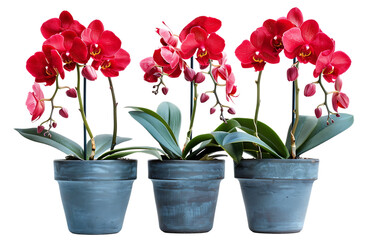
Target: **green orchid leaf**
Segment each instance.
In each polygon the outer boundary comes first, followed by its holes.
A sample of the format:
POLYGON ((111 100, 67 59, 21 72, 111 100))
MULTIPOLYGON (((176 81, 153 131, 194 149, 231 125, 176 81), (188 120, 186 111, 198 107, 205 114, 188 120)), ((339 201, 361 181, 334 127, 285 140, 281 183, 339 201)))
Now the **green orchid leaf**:
MULTIPOLYGON (((262 122, 258 121, 257 123, 258 137, 264 142, 272 149, 276 152, 276 156, 279 155, 283 158, 287 158, 291 155, 290 154, 288 150, 280 138, 275 131, 268 126, 262 122)), ((234 118, 231 120, 233 120, 237 121, 240 125, 240 129, 249 134, 255 136, 255 128, 254 121, 253 119, 243 118, 234 118)))
POLYGON ((140 107, 139 107, 130 106, 126 108, 131 108, 137 111, 143 112, 153 117, 161 122, 166 128, 172 137, 175 143, 178 145, 178 142, 174 135, 173 131, 166 121, 160 115, 153 111, 149 109, 140 107))
POLYGON ((223 132, 219 131, 214 131, 216 132, 211 133, 215 140, 222 149, 226 151, 233 160, 238 163, 241 160, 243 152, 243 144, 239 142, 232 142, 224 143, 225 138, 229 135, 234 133, 223 132))
POLYGON ((166 122, 172 130, 176 140, 178 140, 181 126, 181 113, 178 107, 175 105, 169 102, 162 102, 158 107, 157 112, 166 122))
MULTIPOLYGON (((109 134, 102 134, 94 137, 95 143, 96 144, 95 159, 96 159, 111 147, 112 142, 113 138, 113 135, 109 134)), ((121 137, 117 136, 116 141, 116 145, 131 140, 131 138, 129 138, 121 137)), ((89 159, 91 152, 91 141, 89 140, 87 144, 87 158, 85 159, 89 159)))
POLYGON ((124 158, 129 155, 137 153, 143 153, 151 155, 160 160, 162 160, 162 159, 161 155, 157 149, 147 147, 145 148, 139 147, 141 148, 135 148, 131 147, 133 148, 126 148, 125 150, 121 150, 109 155, 110 156, 105 157, 103 160, 124 158))
POLYGON ((174 138, 174 136, 169 129, 170 129, 168 125, 163 123, 159 118, 162 117, 156 118, 155 116, 145 112, 137 111, 129 111, 130 115, 146 129, 158 142, 166 153, 168 154, 170 158, 182 158, 182 153, 179 147, 174 138))
POLYGON ((235 162, 239 162, 241 160, 241 156, 243 152, 243 145, 241 146, 241 150, 237 149, 233 149, 231 145, 234 143, 253 143, 258 145, 266 151, 268 152, 277 158, 284 158, 280 155, 273 149, 267 144, 263 141, 252 135, 247 133, 248 132, 234 132, 230 133, 222 132, 214 132, 212 133, 216 140, 225 151, 232 157, 235 162), (229 146, 230 148, 227 147, 229 146))
POLYGON ((63 136, 55 132, 50 131, 51 137, 45 136, 44 135, 45 131, 39 134, 37 132, 37 128, 29 128, 27 129, 14 129, 17 131, 24 137, 30 140, 48 145, 57 149, 68 155, 72 155, 80 159, 83 159, 84 152, 81 146, 75 142, 70 139, 63 136))
POLYGON ((161 155, 165 155, 165 152, 158 148, 143 146, 140 146, 136 147, 130 147, 122 148, 111 150, 106 152, 100 156, 99 156, 98 160, 111 159, 110 155, 114 154, 118 154, 120 152, 133 151, 137 153, 138 152, 141 150, 141 152, 144 151, 148 150, 157 152, 159 156, 158 158, 160 159, 161 157, 161 155))
POLYGON ((238 127, 241 127, 241 124, 237 121, 235 119, 232 119, 228 120, 225 124, 225 122, 219 125, 214 131, 217 132, 215 131, 220 131, 227 132, 236 131, 237 126, 238 127))
MULTIPOLYGON (((182 156, 184 160, 188 154, 191 150, 199 144, 203 143, 208 140, 212 140, 213 138, 214 137, 210 134, 203 134, 195 137, 191 140, 188 143, 183 151, 183 152, 182 156)), ((201 146, 204 148, 205 146, 206 145, 201 146)))
POLYGON ((354 120, 353 115, 347 114, 341 114, 340 117, 334 118, 334 123, 327 124, 327 117, 329 116, 324 116, 318 119, 316 125, 306 139, 302 145, 297 148, 297 156, 298 156, 315 147, 323 143, 349 128, 353 124, 354 120))
MULTIPOLYGON (((318 122, 317 118, 313 116, 301 116, 300 114, 298 124, 294 135, 295 139, 296 148, 298 149, 308 138, 316 126, 318 122)), ((286 146, 289 152, 291 152, 291 133, 292 129, 291 125, 290 125, 287 136, 286 142, 286 146)))

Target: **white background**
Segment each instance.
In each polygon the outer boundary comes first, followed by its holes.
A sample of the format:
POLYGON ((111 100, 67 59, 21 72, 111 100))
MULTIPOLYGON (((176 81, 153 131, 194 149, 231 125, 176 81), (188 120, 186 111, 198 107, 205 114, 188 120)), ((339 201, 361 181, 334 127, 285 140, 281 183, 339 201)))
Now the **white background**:
MULTIPOLYGON (((330 239, 337 237, 352 239, 365 239, 365 171, 366 167, 364 150, 365 118, 365 31, 364 7, 359 0, 338 1, 330 0, 311 0, 215 1, 137 1, 80 1, 6 1, 1 3, 0 25, 1 113, 0 149, 2 154, 0 166, 0 239, 212 239, 234 238, 242 239, 330 239), (69 233, 64 216, 57 183, 53 178, 53 160, 64 157, 63 153, 46 146, 28 141, 15 132, 14 128, 36 127, 38 123, 32 123, 24 102, 34 80, 25 67, 26 60, 37 51, 41 50, 41 45, 44 40, 40 32, 40 26, 44 21, 58 16, 62 10, 67 10, 86 27, 93 19, 100 19, 108 30, 112 30, 122 41, 122 47, 130 53, 132 62, 114 81, 118 103, 119 135, 134 138, 123 146, 141 145, 158 146, 145 130, 131 118, 124 106, 134 105, 155 109, 161 101, 171 101, 182 109, 183 121, 181 137, 185 135, 189 118, 189 85, 183 78, 166 80, 170 91, 167 96, 151 94, 152 84, 143 81, 143 73, 139 66, 139 60, 149 56, 159 47, 159 36, 154 32, 156 27, 162 27, 163 20, 177 35, 185 25, 196 17, 204 15, 220 18, 223 27, 217 33, 226 40, 226 51, 228 55, 228 63, 232 65, 240 93, 234 104, 238 117, 253 117, 255 104, 255 80, 257 76, 253 69, 242 69, 234 54, 234 49, 268 18, 275 19, 285 15, 295 5, 301 9, 305 19, 316 19, 322 30, 336 40, 336 49, 346 52, 352 59, 352 66, 343 77, 343 89, 350 97, 350 108, 341 112, 355 114, 355 123, 350 129, 319 147, 307 153, 304 157, 320 158, 319 179, 315 182, 303 231, 297 234, 277 235, 253 233, 248 229, 244 206, 238 182, 233 176, 233 161, 226 158, 226 176, 221 184, 214 226, 210 233, 185 235, 164 233, 159 230, 151 181, 147 177, 147 156, 138 154, 138 178, 134 184, 122 231, 118 234, 103 236, 84 236, 69 233)), ((285 72, 292 62, 281 54, 281 64, 265 66, 262 78, 262 102, 259 119, 272 127, 284 140, 290 120, 291 84, 287 82, 285 72)), ((99 72, 99 79, 88 83, 88 120, 95 135, 112 132, 111 101, 107 80, 99 72)), ((56 101, 69 109, 69 120, 56 116, 58 123, 57 131, 81 143, 82 139, 81 121, 76 101, 60 94, 56 101)), ((220 122, 217 115, 208 115, 213 99, 199 106, 193 134, 211 132, 220 122)), ((301 114, 310 115, 323 98, 319 88, 317 96, 312 98, 301 97, 301 114)), ((312 78, 313 65, 300 65, 300 87, 316 79, 312 78)), ((68 73, 62 85, 75 86, 76 72, 68 73)), ((210 82, 206 81, 198 90, 203 91, 211 90, 210 82)), ((49 86, 46 96, 52 92, 49 86)))

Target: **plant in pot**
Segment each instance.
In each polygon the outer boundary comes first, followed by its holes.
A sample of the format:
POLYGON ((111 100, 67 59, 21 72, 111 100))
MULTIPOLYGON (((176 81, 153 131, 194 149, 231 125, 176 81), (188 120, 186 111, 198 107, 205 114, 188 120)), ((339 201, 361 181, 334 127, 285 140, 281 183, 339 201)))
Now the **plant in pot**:
POLYGON ((192 96, 190 125, 185 138, 185 142, 182 149, 179 145, 179 136, 181 124, 181 113, 177 106, 169 102, 164 102, 160 104, 156 112, 142 107, 131 107, 130 115, 145 128, 160 145, 164 153, 163 160, 149 160, 148 165, 149 177, 153 183, 156 204, 158 213, 160 229, 165 232, 185 233, 206 232, 212 229, 220 181, 224 178, 224 161, 217 160, 217 152, 222 150, 218 144, 213 141, 213 134, 203 134, 192 138, 192 131, 195 118, 198 99, 198 85, 204 81, 207 75, 213 82, 213 90, 200 94, 200 102, 206 102, 210 95, 214 96, 215 103, 210 110, 211 115, 215 113, 215 108, 219 108, 221 120, 226 121, 224 114, 225 110, 231 114, 235 113, 234 109, 224 105, 219 97, 219 87, 225 87, 227 102, 236 94, 235 79, 230 66, 226 62, 226 57, 224 53, 225 41, 216 32, 221 26, 221 21, 211 17, 202 16, 195 19, 186 26, 177 37, 169 30, 158 28, 157 32, 161 38, 162 47, 154 51, 153 57, 144 58, 139 64, 145 73, 144 80, 151 83, 155 83, 153 93, 157 94, 160 88, 165 95, 169 92, 163 77, 177 78, 183 73, 186 80, 191 83, 192 96), (197 51, 196 58, 202 71, 196 73, 192 68, 193 56, 197 51), (186 63, 185 59, 191 59, 191 67, 186 63), (178 42, 182 43, 178 47, 178 42))
POLYGON ((41 51, 37 52, 27 60, 26 67, 30 74, 36 79, 32 87, 34 91, 28 93, 26 105, 31 115, 31 121, 38 121, 46 111, 46 106, 50 104, 49 115, 36 128, 16 129, 24 138, 56 148, 69 156, 64 159, 54 161, 54 167, 55 179, 59 182, 60 191, 69 230, 74 233, 87 234, 100 234, 115 233, 121 230, 133 182, 136 177, 137 160, 120 159, 138 150, 159 156, 154 148, 133 147, 127 148, 114 148, 119 144, 131 139, 117 136, 117 104, 113 87, 112 78, 118 76, 120 71, 124 70, 130 62, 130 55, 121 48, 121 40, 112 32, 104 29, 102 22, 98 20, 92 21, 87 28, 74 19, 69 12, 63 11, 58 18, 52 18, 42 24, 41 32, 45 39, 41 51), (94 136, 88 123, 85 112, 86 86, 86 79, 93 81, 97 79, 97 72, 98 68, 109 82, 113 103, 113 134, 103 134, 94 136), (60 102, 59 98, 60 92, 77 101, 84 126, 84 147, 66 137, 51 130, 57 127, 57 117, 69 118, 68 110, 60 102), (64 84, 65 70, 70 72, 75 70, 77 78, 76 87, 69 87, 64 84), (40 84, 45 84, 46 88, 53 88, 53 92, 50 98, 45 97, 40 84), (84 76, 84 93, 82 97, 81 75, 84 76), (90 140, 86 143, 86 131, 90 140), (59 116, 55 116, 55 111, 59 111, 59 116))
POLYGON ((347 95, 341 91, 342 87, 342 81, 339 77, 350 67, 351 59, 343 51, 335 51, 335 42, 320 30, 318 23, 314 20, 303 21, 303 16, 299 8, 292 8, 287 16, 276 20, 269 19, 251 34, 250 40, 244 40, 237 48, 235 53, 244 68, 253 68, 258 72, 257 87, 257 99, 255 115, 254 119, 244 118, 232 118, 227 126, 223 125, 224 131, 213 133, 217 143, 225 149, 235 161, 235 177, 239 180, 246 208, 247 216, 250 229, 255 232, 283 233, 298 232, 302 230, 313 181, 317 179, 319 159, 299 158, 302 154, 326 141, 350 127, 353 122, 353 115, 337 113, 339 108, 347 108, 349 103, 347 95), (287 80, 293 83, 293 93, 292 122, 289 128, 285 145, 271 128, 258 120, 258 116, 260 104, 260 86, 262 73, 267 62, 273 64, 280 62, 279 53, 283 50, 286 58, 293 59, 293 64, 287 71, 287 80), (318 79, 307 84, 304 89, 304 96, 309 97, 315 95, 317 86, 324 95, 324 99, 315 109, 315 116, 300 116, 299 102, 298 71, 299 65, 309 63, 315 66, 313 76, 318 79), (255 159, 242 159, 243 152, 251 155, 255 159), (326 90, 327 84, 332 86, 331 92, 326 90), (322 117, 322 109, 326 109, 326 115, 322 117), (330 101, 333 109, 331 110, 330 101))

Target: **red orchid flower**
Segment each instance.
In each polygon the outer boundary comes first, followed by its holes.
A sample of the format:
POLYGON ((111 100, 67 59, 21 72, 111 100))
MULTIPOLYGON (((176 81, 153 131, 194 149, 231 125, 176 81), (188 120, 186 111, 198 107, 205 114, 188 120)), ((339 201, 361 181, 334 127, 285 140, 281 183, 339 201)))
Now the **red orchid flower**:
POLYGON ((33 88, 33 92, 29 92, 28 95, 26 102, 26 105, 28 110, 32 116, 31 122, 32 121, 38 120, 41 117, 44 112, 45 108, 45 104, 43 100, 44 99, 44 95, 38 83, 34 83, 32 87, 33 88))
POLYGON ((347 95, 345 93, 341 92, 342 85, 342 81, 339 76, 336 80, 335 83, 335 88, 336 92, 333 93, 332 98, 332 104, 333 108, 337 113, 338 111, 338 107, 345 109, 348 108, 349 104, 349 99, 347 95))
POLYGON ((314 70, 313 74, 316 79, 322 72, 324 79, 328 82, 334 82, 334 79, 337 79, 337 77, 347 71, 351 64, 351 60, 348 55, 341 51, 335 51, 337 52, 329 51, 323 51, 319 56, 316 63, 316 67, 314 70))
POLYGON ((86 45, 74 32, 70 31, 65 31, 61 33, 63 34, 54 35, 45 41, 43 45, 48 47, 45 47, 45 51, 48 51, 52 49, 56 49, 60 53, 62 60, 64 63, 64 67, 66 71, 71 71, 76 67, 76 63, 80 63, 85 64, 88 62, 89 58, 88 50, 86 45))
POLYGON ((26 67, 29 73, 35 78, 35 82, 42 83, 46 83, 46 87, 52 85, 55 81, 58 74, 60 74, 61 78, 64 79, 64 74, 61 57, 58 52, 54 48, 49 50, 45 51, 49 53, 46 56, 44 52, 37 52, 33 55, 27 60, 26 67))
POLYGON ((250 40, 245 40, 235 49, 235 54, 240 61, 243 68, 249 68, 254 67, 256 71, 262 71, 264 68, 266 62, 273 63, 271 64, 278 63, 280 60, 278 54, 274 54, 271 46, 266 34, 263 30, 259 28, 251 34, 250 40))
POLYGON ((182 52, 182 56, 185 60, 193 56, 198 49, 196 59, 199 63, 202 70, 209 65, 209 59, 215 60, 219 60, 223 57, 222 52, 225 46, 225 41, 220 36, 215 33, 221 26, 221 21, 215 18, 202 16, 195 19, 186 26, 180 33, 179 38, 182 43, 181 48, 182 52))
POLYGON ((101 61, 93 61, 92 65, 94 69, 98 70, 99 66, 101 67, 101 71, 105 77, 115 77, 119 76, 119 71, 122 71, 129 65, 130 61, 130 56, 128 52, 122 49, 119 49, 113 57, 104 59, 101 61))
MULTIPOLYGON (((163 46, 168 46, 177 47, 178 42, 178 38, 177 37, 173 35, 171 31, 165 29, 157 28, 156 31, 161 37, 160 43, 161 42, 163 46)), ((162 23, 165 25, 167 25, 164 22, 162 23)))
POLYGON ((317 59, 321 52, 328 50, 332 50, 334 47, 334 42, 327 35, 320 31, 318 23, 314 20, 307 20, 302 24, 300 28, 296 27, 292 28, 284 33, 283 37, 283 41, 285 52, 286 57, 292 59, 297 57, 298 61, 302 63, 309 63, 316 64, 317 59))
POLYGON ((157 65, 163 67, 163 72, 167 74, 171 77, 174 78, 179 77, 182 71, 183 65, 184 67, 183 60, 181 57, 181 53, 177 49, 172 47, 166 46, 167 47, 162 47, 154 51, 153 58, 157 65))
POLYGON ((269 43, 273 50, 274 55, 275 54, 279 54, 283 49, 284 48, 282 40, 283 33, 295 26, 294 25, 293 23, 286 19, 277 19, 279 20, 267 19, 263 24, 262 30, 264 31, 269 39, 269 43))
POLYGON ((85 28, 85 27, 78 22, 79 21, 74 20, 71 14, 67 11, 62 11, 59 17, 60 18, 53 18, 48 20, 42 24, 41 28, 41 32, 43 36, 47 39, 53 35, 60 33, 64 32, 62 31, 70 30, 74 32, 80 37, 82 32, 85 28))
POLYGON ((94 21, 90 23, 88 27, 82 32, 81 36, 82 40, 86 43, 89 48, 89 52, 91 57, 96 61, 100 61, 104 58, 112 57, 121 47, 121 40, 112 32, 104 29, 102 22, 98 20, 94 20, 94 21))
POLYGON ((145 73, 144 76, 144 80, 151 83, 155 82, 159 81, 158 80, 162 75, 161 69, 157 67, 153 57, 149 57, 144 59, 140 62, 140 66, 145 73))
POLYGON ((295 25, 296 26, 300 28, 303 22, 303 15, 301 11, 297 8, 295 7, 290 10, 287 15, 287 19, 295 25))

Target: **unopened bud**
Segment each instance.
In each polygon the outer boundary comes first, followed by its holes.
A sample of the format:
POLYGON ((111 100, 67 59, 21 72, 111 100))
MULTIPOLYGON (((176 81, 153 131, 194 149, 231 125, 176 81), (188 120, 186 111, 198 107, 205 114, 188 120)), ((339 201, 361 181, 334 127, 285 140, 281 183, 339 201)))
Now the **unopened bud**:
POLYGON ((165 95, 167 95, 169 89, 167 87, 163 87, 162 89, 162 93, 165 95))
POLYGON ((322 109, 319 107, 318 106, 315 110, 315 115, 318 119, 319 118, 322 116, 322 109))
POLYGON ((57 127, 57 123, 55 122, 53 122, 52 125, 53 128, 56 128, 57 127))
POLYGON ((184 70, 184 76, 187 81, 192 82, 194 79, 196 74, 195 72, 192 68, 186 67, 184 70))
POLYGON ((202 93, 200 98, 200 102, 202 103, 206 102, 209 98, 209 95, 205 94, 207 93, 202 93))
POLYGON ((307 84, 305 87, 304 91, 304 95, 307 97, 313 96, 316 92, 316 85, 313 83, 309 83, 311 84, 307 84))
POLYGON ((205 76, 202 72, 198 72, 195 76, 195 80, 194 78, 195 83, 200 84, 198 83, 202 83, 205 79, 205 76))
POLYGON ((67 90, 66 93, 67 96, 73 98, 77 98, 77 93, 75 88, 74 88, 67 90))
POLYGON ((297 67, 293 66, 294 67, 290 67, 287 71, 287 77, 288 81, 293 81, 297 79, 298 77, 298 71, 297 67))
POLYGON ((229 108, 228 111, 228 113, 233 115, 237 113, 236 112, 234 108, 229 108))
POLYGON ((45 127, 41 125, 37 127, 37 132, 38 134, 42 133, 42 132, 45 128, 45 127))
POLYGON ((342 88, 342 81, 340 77, 338 76, 335 81, 335 89, 340 92, 342 88))
POLYGON ((59 113, 62 117, 67 118, 68 118, 68 110, 66 108, 62 107, 59 111, 59 113))
POLYGON ((210 109, 210 114, 211 114, 215 113, 216 109, 213 107, 211 108, 210 109))
POLYGON ((82 69, 82 76, 89 80, 93 81, 97 79, 97 74, 95 70, 92 66, 88 65, 86 66, 82 69))

